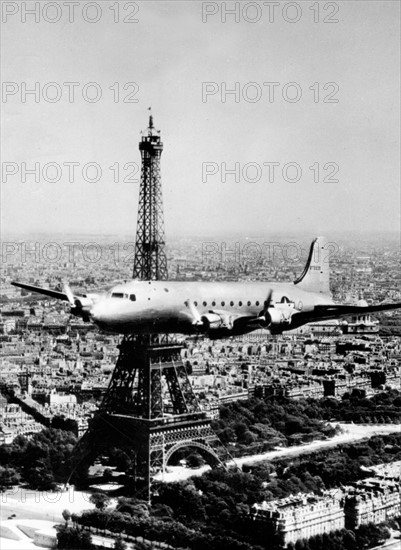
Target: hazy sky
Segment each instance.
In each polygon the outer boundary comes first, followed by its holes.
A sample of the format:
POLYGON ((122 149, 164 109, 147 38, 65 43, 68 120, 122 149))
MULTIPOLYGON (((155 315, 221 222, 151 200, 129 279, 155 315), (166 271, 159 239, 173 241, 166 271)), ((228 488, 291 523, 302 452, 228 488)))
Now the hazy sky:
MULTIPOLYGON (((269 21, 267 2, 249 2, 247 10, 222 22, 222 3, 208 2, 207 10, 218 12, 202 22, 202 2, 180 1, 138 2, 137 24, 120 21, 135 9, 135 3, 120 1, 119 23, 115 22, 117 2, 98 1, 100 21, 93 23, 84 20, 99 17, 94 4, 82 0, 70 23, 66 3, 41 2, 37 23, 29 13, 23 23, 23 4, 32 8, 33 2, 3 2, 2 39, 3 102, 2 107, 2 233, 35 231, 127 234, 135 232, 139 183, 114 182, 111 166, 120 165, 120 180, 129 173, 124 163, 140 163, 138 144, 141 130, 147 126, 148 106, 152 106, 156 126, 161 129, 163 142, 162 169, 166 234, 211 235, 234 230, 243 234, 297 231, 328 235, 335 230, 398 230, 400 221, 399 2, 378 1, 321 2, 318 14, 315 2, 300 1, 289 7, 282 1, 269 21), (93 161, 103 169, 100 181, 88 183, 82 176, 83 166, 93 161), (282 167, 293 161, 303 170, 298 182, 283 180, 282 167), (25 183, 20 180, 24 162, 29 169, 39 162, 40 182, 29 174, 25 183), (43 176, 44 166, 50 162, 62 167, 61 180, 46 182, 55 175, 54 166, 43 176), (240 182, 231 174, 222 182, 223 162, 230 170, 239 162, 240 182), (23 96, 24 87, 33 89, 36 81, 41 95, 37 104, 33 95, 23 96), (224 84, 231 90, 237 81, 241 97, 221 94, 224 84), (122 88, 131 81, 139 88, 131 97, 140 101, 128 103, 122 101, 135 87, 122 88), (78 162, 73 182, 68 182, 68 169, 63 163, 78 162), (269 181, 268 162, 280 163, 273 181, 269 181), (216 93, 202 98, 202 85, 207 81, 216 93), (100 100, 92 103, 82 97, 93 98, 96 91, 91 81, 103 92, 100 100), (76 82, 73 102, 69 102, 67 82, 76 82), (266 82, 278 82, 270 103, 266 82), (323 181, 337 164, 336 182, 323 181), (216 174, 201 178, 205 162, 216 174), (62 93, 60 100, 50 102, 59 89, 62 93), (303 96, 296 102, 288 101, 301 91, 303 96), (117 86, 119 82, 119 102, 114 102, 117 86), (338 23, 325 23, 322 19, 338 19, 338 23), (338 102, 324 103, 332 95, 338 102), (52 24, 44 19, 61 18, 52 24), (58 87, 45 85, 54 81, 58 87), (5 175, 5 170, 19 173, 5 175)), ((296 179, 295 169, 288 166, 287 179, 296 179)), ((87 179, 94 177, 94 171, 87 171, 87 179)))

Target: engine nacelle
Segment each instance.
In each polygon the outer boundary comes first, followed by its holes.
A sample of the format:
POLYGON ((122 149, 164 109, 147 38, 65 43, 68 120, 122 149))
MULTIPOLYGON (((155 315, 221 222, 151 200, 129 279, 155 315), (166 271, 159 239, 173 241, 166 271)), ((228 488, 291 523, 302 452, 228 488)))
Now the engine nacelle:
POLYGON ((70 308, 72 314, 83 318, 86 322, 90 320, 90 311, 93 305, 93 300, 87 297, 80 297, 74 299, 75 306, 70 308))
POLYGON ((292 310, 284 310, 276 308, 268 308, 267 312, 263 315, 264 319, 260 324, 265 328, 269 328, 274 330, 278 330, 286 328, 290 325, 291 321, 292 310))
POLYGON ((229 314, 221 313, 210 312, 201 316, 201 320, 204 326, 205 330, 215 330, 225 328, 231 330, 233 327, 233 323, 232 318, 229 314))
POLYGON ((80 298, 75 298, 74 302, 76 307, 83 310, 89 310, 93 305, 93 300, 87 297, 78 297, 80 298))

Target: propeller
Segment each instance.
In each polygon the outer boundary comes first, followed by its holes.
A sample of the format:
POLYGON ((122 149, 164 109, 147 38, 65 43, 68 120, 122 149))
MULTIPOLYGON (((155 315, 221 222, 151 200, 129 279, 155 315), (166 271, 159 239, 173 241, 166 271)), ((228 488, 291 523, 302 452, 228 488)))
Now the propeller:
POLYGON ((267 297, 264 303, 264 307, 262 311, 259 313, 258 317, 254 318, 249 321, 250 324, 255 324, 266 325, 266 324, 270 318, 269 308, 271 308, 273 292, 270 288, 267 297))
POLYGON ((279 304, 275 307, 272 303, 272 290, 270 290, 266 299, 263 310, 253 322, 258 323, 265 327, 268 327, 277 331, 281 325, 281 327, 290 325, 294 311, 295 311, 290 305, 290 303, 279 304))
POLYGON ((93 297, 81 296, 75 297, 71 289, 67 283, 64 283, 63 290, 67 298, 70 305, 71 310, 70 310, 73 315, 80 317, 86 322, 90 321, 91 309, 94 303, 93 297))

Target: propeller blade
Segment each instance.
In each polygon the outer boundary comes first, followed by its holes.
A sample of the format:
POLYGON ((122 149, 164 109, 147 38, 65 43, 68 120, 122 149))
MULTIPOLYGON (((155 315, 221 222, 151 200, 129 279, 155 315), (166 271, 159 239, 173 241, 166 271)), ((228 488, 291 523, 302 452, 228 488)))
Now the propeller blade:
POLYGON ((194 303, 189 299, 188 298, 185 302, 186 307, 188 308, 193 318, 193 324, 195 325, 199 325, 199 326, 204 324, 202 320, 201 321, 201 316, 194 303))
POLYGON ((260 324, 265 322, 269 315, 268 311, 271 306, 273 293, 272 289, 270 289, 267 296, 266 300, 265 300, 263 309, 257 317, 252 319, 247 322, 250 324, 260 324))
POLYGON ((262 316, 265 316, 268 311, 269 307, 271 306, 272 300, 273 291, 270 289, 264 304, 264 308, 262 314, 262 316))
POLYGON ((68 284, 64 284, 63 287, 64 292, 67 297, 68 301, 71 306, 71 307, 75 307, 76 304, 75 303, 74 296, 68 284))

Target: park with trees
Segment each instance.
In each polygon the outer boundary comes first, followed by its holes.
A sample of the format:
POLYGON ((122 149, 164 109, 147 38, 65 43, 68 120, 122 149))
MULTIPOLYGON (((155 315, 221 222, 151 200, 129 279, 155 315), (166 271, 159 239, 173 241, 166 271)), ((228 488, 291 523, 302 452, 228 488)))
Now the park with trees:
MULTIPOLYGON (((268 532, 265 524, 257 524, 252 517, 251 510, 254 503, 282 498, 300 492, 312 492, 320 495, 323 490, 348 484, 369 475, 361 466, 368 467, 376 464, 401 460, 401 433, 374 437, 354 444, 345 444, 332 448, 290 458, 244 465, 242 470, 213 469, 200 476, 181 482, 155 484, 151 505, 133 496, 127 483, 115 507, 111 508, 109 497, 101 492, 93 493, 91 499, 96 508, 76 515, 63 514, 66 523, 59 527, 59 548, 91 548, 90 536, 79 527, 86 526, 167 543, 175 547, 195 549, 270 550, 282 548, 280 533, 268 532)), ((351 414, 367 417, 395 419, 400 416, 401 404, 400 393, 395 390, 387 393, 379 393, 369 400, 359 393, 344 396, 342 401, 327 398, 322 400, 254 399, 229 404, 222 407, 220 419, 214 422, 214 427, 226 444, 241 454, 252 453, 253 444, 268 444, 292 445, 294 435, 329 437, 335 429, 330 421, 341 421, 351 414)), ((10 444, 0 446, 0 487, 4 489, 12 485, 21 484, 40 490, 55 490, 58 482, 64 482, 70 473, 76 437, 71 431, 48 428, 30 438, 19 436, 10 444)), ((366 540, 378 541, 386 538, 386 526, 365 526, 354 532, 344 530, 325 536, 324 548, 336 550, 357 550, 374 546, 366 540)), ((103 473, 105 482, 112 474, 112 469, 117 469, 124 475, 132 471, 134 459, 129 449, 110 448, 103 473)), ((317 550, 323 539, 318 537, 289 546, 288 550, 317 550)), ((184 455, 189 466, 197 467, 203 463, 203 456, 192 451, 184 455)))
MULTIPOLYGON (((374 437, 356 444, 349 444, 299 457, 245 465, 242 470, 213 469, 202 475, 185 481, 155 485, 152 504, 130 497, 120 497, 116 508, 103 507, 103 502, 94 509, 72 518, 78 524, 119 533, 123 532, 131 536, 139 536, 194 550, 207 547, 211 549, 230 548, 235 549, 272 550, 283 548, 279 533, 270 532, 263 522, 255 522, 250 512, 254 503, 281 498, 300 492, 313 492, 320 495, 323 490, 362 479, 371 474, 360 468, 360 463, 367 466, 401 459, 401 434, 374 437)), ((344 530, 326 535, 324 548, 336 550, 357 550, 371 547, 388 536, 386 525, 378 526, 364 526, 355 531, 344 530)), ((288 550, 319 550, 322 538, 318 538, 288 546, 288 550)))

